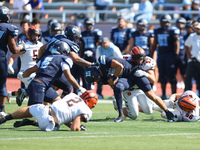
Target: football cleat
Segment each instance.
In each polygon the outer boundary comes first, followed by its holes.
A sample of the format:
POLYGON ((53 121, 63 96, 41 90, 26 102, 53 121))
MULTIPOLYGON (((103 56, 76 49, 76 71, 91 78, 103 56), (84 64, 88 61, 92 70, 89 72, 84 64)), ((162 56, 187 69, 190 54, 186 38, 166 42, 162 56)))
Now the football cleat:
POLYGON ((13 125, 15 128, 23 126, 31 125, 35 126, 36 125, 34 121, 28 119, 24 119, 21 121, 16 121, 13 125))
POLYGON ((24 99, 24 98, 28 95, 25 89, 21 88, 18 90, 18 96, 16 98, 16 102, 18 106, 21 106, 24 99))
POLYGON ((115 118, 114 122, 123 122, 124 120, 124 115, 119 116, 116 120, 115 118))
POLYGON ((8 114, 3 111, 0 112, 0 117, 4 117, 8 114))

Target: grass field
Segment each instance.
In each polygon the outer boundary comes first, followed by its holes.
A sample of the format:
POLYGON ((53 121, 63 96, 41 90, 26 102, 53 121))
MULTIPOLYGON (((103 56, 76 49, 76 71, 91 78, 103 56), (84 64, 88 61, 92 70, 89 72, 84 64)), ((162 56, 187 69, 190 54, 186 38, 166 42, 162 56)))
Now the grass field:
MULTIPOLYGON (((118 116, 117 112, 113 108, 111 101, 111 99, 109 103, 102 103, 107 101, 103 100, 99 100, 99 102, 93 110, 93 115, 91 119, 88 123, 83 123, 87 126, 87 131, 75 132, 71 132, 68 127, 62 125, 59 131, 49 132, 45 132, 41 131, 36 127, 29 126, 18 128, 14 128, 13 124, 16 120, 9 121, 2 125, 0 125, 0 149, 3 150, 50 150, 83 150, 124 150, 128 149, 135 150, 200 150, 200 122, 191 123, 183 122, 169 123, 165 121, 167 120, 161 118, 159 112, 155 112, 151 115, 147 115, 140 113, 139 117, 135 121, 127 118, 124 122, 118 123, 114 123, 113 120, 118 116)), ((10 113, 19 108, 13 100, 11 104, 6 103, 6 111, 10 113)), ((26 106, 27 101, 23 102, 23 106, 26 106)))

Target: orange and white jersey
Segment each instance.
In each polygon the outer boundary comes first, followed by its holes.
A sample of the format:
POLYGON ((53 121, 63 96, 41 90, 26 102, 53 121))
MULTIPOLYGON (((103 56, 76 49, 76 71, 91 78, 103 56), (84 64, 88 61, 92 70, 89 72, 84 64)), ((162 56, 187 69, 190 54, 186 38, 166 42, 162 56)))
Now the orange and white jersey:
POLYGON ((27 40, 25 43, 25 48, 26 52, 24 54, 20 55, 21 63, 21 65, 20 72, 24 72, 27 69, 34 66, 36 64, 36 60, 38 55, 38 51, 39 49, 43 44, 39 41, 38 40, 37 44, 33 44, 33 43, 27 40))
POLYGON ((59 125, 71 122, 78 116, 83 114, 86 121, 90 121, 89 120, 92 116, 92 111, 90 109, 80 97, 73 93, 71 93, 67 95, 61 100, 59 100, 55 102, 50 106, 54 111, 56 114, 57 119, 58 117, 58 123, 59 125))
MULTIPOLYGON (((145 58, 145 62, 141 65, 139 67, 140 69, 146 71, 147 70, 151 70, 149 69, 154 70, 156 65, 155 59, 154 61, 151 57, 147 56, 145 58)), ((131 60, 131 55, 129 54, 125 55, 123 55, 123 58, 126 60, 131 60)))
POLYGON ((182 94, 182 98, 183 96, 187 96, 193 99, 194 102, 195 100, 196 104, 196 108, 192 111, 188 112, 181 109, 178 105, 178 101, 175 102, 175 107, 176 105, 175 109, 177 109, 180 113, 182 117, 182 121, 189 122, 193 122, 198 120, 199 118, 199 98, 193 91, 189 90, 187 91, 186 91, 182 94))

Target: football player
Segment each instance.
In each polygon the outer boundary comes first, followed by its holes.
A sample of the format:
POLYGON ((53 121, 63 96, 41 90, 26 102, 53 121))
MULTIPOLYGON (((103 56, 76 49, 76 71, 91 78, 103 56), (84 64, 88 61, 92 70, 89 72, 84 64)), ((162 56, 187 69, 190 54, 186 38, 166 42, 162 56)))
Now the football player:
POLYGON ((152 32, 150 32, 147 30, 148 22, 146 19, 141 19, 137 21, 137 30, 131 34, 132 36, 131 41, 133 46, 130 47, 139 46, 144 49, 147 56, 150 56, 150 51, 152 48, 154 37, 152 32))
MULTIPOLYGON (((136 84, 135 86, 134 86, 128 90, 123 91, 123 95, 126 107, 123 107, 123 111, 124 115, 134 120, 138 117, 140 111, 146 114, 150 114, 153 113, 152 106, 152 102, 145 94, 141 89, 140 90, 136 84), (139 106, 138 108, 138 104, 139 102, 139 106)), ((152 86, 155 80, 154 69, 156 64, 154 60, 148 56, 144 56, 144 61, 138 62, 138 63, 135 61, 133 62, 137 63, 139 70, 136 71, 134 75, 138 77, 142 77, 143 76, 147 77, 152 86)), ((131 52, 131 55, 126 55, 124 56, 126 60, 134 59, 135 60, 137 56, 137 47, 134 47, 131 52)), ((115 110, 116 110, 117 106, 116 104, 116 100, 114 98, 113 102, 115 110)), ((145 53, 143 50, 141 53, 145 53)))
POLYGON ((16 45, 14 37, 18 35, 18 28, 15 26, 11 24, 9 24, 11 19, 11 13, 9 9, 5 6, 0 6, 0 73, 1 71, 0 76, 0 115, 5 115, 5 104, 7 93, 6 83, 7 75, 7 62, 6 55, 9 47, 10 52, 14 54, 18 52, 22 49, 24 48, 22 43, 20 43, 17 47, 16 45), (8 45, 8 48, 7 47, 8 45))
MULTIPOLYGON (((199 119, 199 100, 200 100, 198 96, 192 91, 190 90, 188 90, 183 93, 176 93, 171 95, 169 99, 164 101, 166 105, 169 109, 174 115, 175 117, 175 121, 193 122, 198 121, 199 119), (194 103, 196 104, 196 106, 194 110, 188 111, 183 110, 180 105, 179 102, 183 97, 188 97, 190 102, 191 100, 192 102, 191 104, 194 103)), ((166 119, 166 114, 155 105, 154 104, 153 109, 162 112, 161 115, 162 117, 166 119)), ((185 108, 191 109, 190 106, 191 108, 190 103, 189 103, 185 105, 185 108)))
POLYGON ((151 56, 153 56, 153 54, 157 48, 157 62, 159 73, 159 80, 161 84, 162 92, 162 99, 166 99, 166 85, 168 81, 171 85, 172 93, 176 93, 176 71, 175 63, 178 57, 180 49, 179 47, 180 45, 180 37, 179 39, 180 30, 177 28, 169 28, 171 23, 171 16, 167 14, 160 16, 160 26, 162 26, 154 30, 154 42, 151 56))
MULTIPOLYGON (((25 51, 21 51, 17 53, 12 55, 9 60, 8 65, 8 73, 10 74, 14 74, 14 70, 12 66, 14 62, 14 60, 20 57, 21 63, 21 67, 19 72, 17 76, 18 77, 27 69, 33 67, 36 63, 38 52, 39 48, 43 45, 39 40, 41 36, 41 34, 40 30, 35 27, 36 26, 32 26, 28 29, 27 34, 27 36, 28 40, 24 42, 25 46, 25 51)), ((30 77, 25 78, 21 78, 21 81, 25 84, 25 88, 27 89, 29 84, 35 76, 36 74, 34 73, 29 76, 30 77)), ((8 92, 8 96, 17 96, 17 102, 19 101, 18 92, 16 91, 12 92, 8 92)), ((27 94, 26 91, 24 91, 26 97, 27 94)), ((20 89, 19 92, 20 94, 21 90, 23 90, 25 89, 20 89)))
POLYGON ((168 117, 168 121, 171 122, 173 121, 173 115, 167 108, 160 98, 157 96, 155 94, 151 88, 149 80, 146 78, 147 74, 146 72, 138 71, 138 66, 136 66, 144 61, 145 54, 143 49, 141 48, 137 48, 137 56, 135 53, 135 57, 131 57, 133 58, 131 62, 129 60, 129 62, 123 59, 117 62, 115 57, 113 60, 107 57, 103 56, 101 56, 99 61, 101 65, 97 68, 92 67, 87 69, 86 74, 86 80, 91 83, 92 82, 101 82, 105 84, 107 83, 113 88, 116 101, 119 114, 118 118, 114 120, 116 121, 114 122, 120 122, 124 121, 124 117, 122 107, 122 92, 136 85, 143 91, 148 98, 152 100, 157 104, 166 112, 168 117), (114 74, 109 74, 112 72, 108 71, 113 69, 115 67, 114 74), (137 73, 139 77, 136 76, 137 73))
POLYGON ((14 112, 10 114, 3 117, 0 117, 0 124, 4 123, 7 121, 14 119, 19 119, 29 117, 33 117, 38 121, 32 121, 28 119, 24 119, 23 122, 21 122, 16 121, 14 125, 14 127, 19 127, 19 122, 21 126, 28 125, 32 125, 37 126, 43 131, 54 131, 59 130, 60 125, 64 124, 69 127, 72 131, 81 131, 79 130, 85 131, 86 127, 83 125, 81 125, 81 122, 88 122, 92 116, 92 112, 90 109, 94 107, 96 105, 98 98, 96 94, 94 93, 90 94, 92 93, 86 91, 86 92, 81 95, 81 97, 73 93, 70 94, 66 96, 62 99, 55 102, 50 106, 46 106, 42 104, 36 104, 34 105, 21 108, 14 112), (83 96, 86 95, 88 96, 83 96))

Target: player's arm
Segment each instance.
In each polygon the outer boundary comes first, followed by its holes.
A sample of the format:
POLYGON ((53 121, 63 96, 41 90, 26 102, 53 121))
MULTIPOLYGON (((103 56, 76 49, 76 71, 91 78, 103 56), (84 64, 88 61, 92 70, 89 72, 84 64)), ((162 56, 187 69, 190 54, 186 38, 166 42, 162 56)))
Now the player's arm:
POLYGON ((40 58, 44 52, 48 44, 47 42, 46 44, 45 44, 41 47, 40 48, 38 52, 38 58, 40 58))
POLYGON ((69 55, 68 56, 72 58, 73 62, 80 66, 88 67, 91 66, 91 62, 85 60, 79 57, 75 52, 71 51, 69 55))
POLYGON ((133 38, 130 38, 129 42, 128 40, 128 45, 126 47, 122 52, 122 54, 129 54, 131 49, 133 46, 133 38))
POLYGON ((174 35, 174 50, 176 55, 179 55, 180 51, 180 40, 179 35, 175 34, 177 35, 174 35))
POLYGON ((70 127, 71 131, 80 131, 81 129, 80 130, 81 122, 81 115, 78 116, 74 119, 72 123, 71 123, 66 126, 70 127))
POLYGON ((157 40, 157 36, 155 36, 153 40, 152 50, 151 48, 150 51, 150 57, 154 59, 156 61, 153 57, 154 55, 154 53, 156 50, 158 42, 157 40))
POLYGON ((14 62, 14 60, 18 58, 18 57, 24 53, 26 52, 18 52, 18 53, 11 55, 10 59, 9 57, 8 66, 8 73, 10 74, 14 74, 14 70, 12 66, 14 62))
POLYGON ((191 49, 192 47, 185 46, 186 56, 187 54, 187 60, 191 59, 191 49))
POLYGON ((63 72, 65 76, 65 77, 67 80, 74 88, 79 89, 80 87, 80 86, 77 82, 76 80, 72 75, 70 71, 70 69, 65 69, 63 72))
POLYGON ((148 74, 147 79, 148 79, 150 83, 154 83, 155 81, 155 77, 154 70, 148 70, 146 71, 148 74))
MULTIPOLYGON (((27 69, 24 73, 23 71, 22 78, 24 78, 29 77, 32 73, 37 72, 39 69, 40 68, 36 65, 32 67, 27 69)), ((20 77, 19 76, 19 78, 20 78, 20 77)))
MULTIPOLYGON (((149 39, 149 43, 150 45, 149 47, 150 55, 153 50, 154 41, 154 37, 152 37, 149 39)), ((156 59, 153 58, 153 55, 152 57, 155 61, 156 59)))
POLYGON ((8 35, 8 46, 10 50, 11 53, 15 54, 19 52, 23 47, 21 46, 16 46, 16 45, 14 37, 10 35, 9 37, 8 35))

